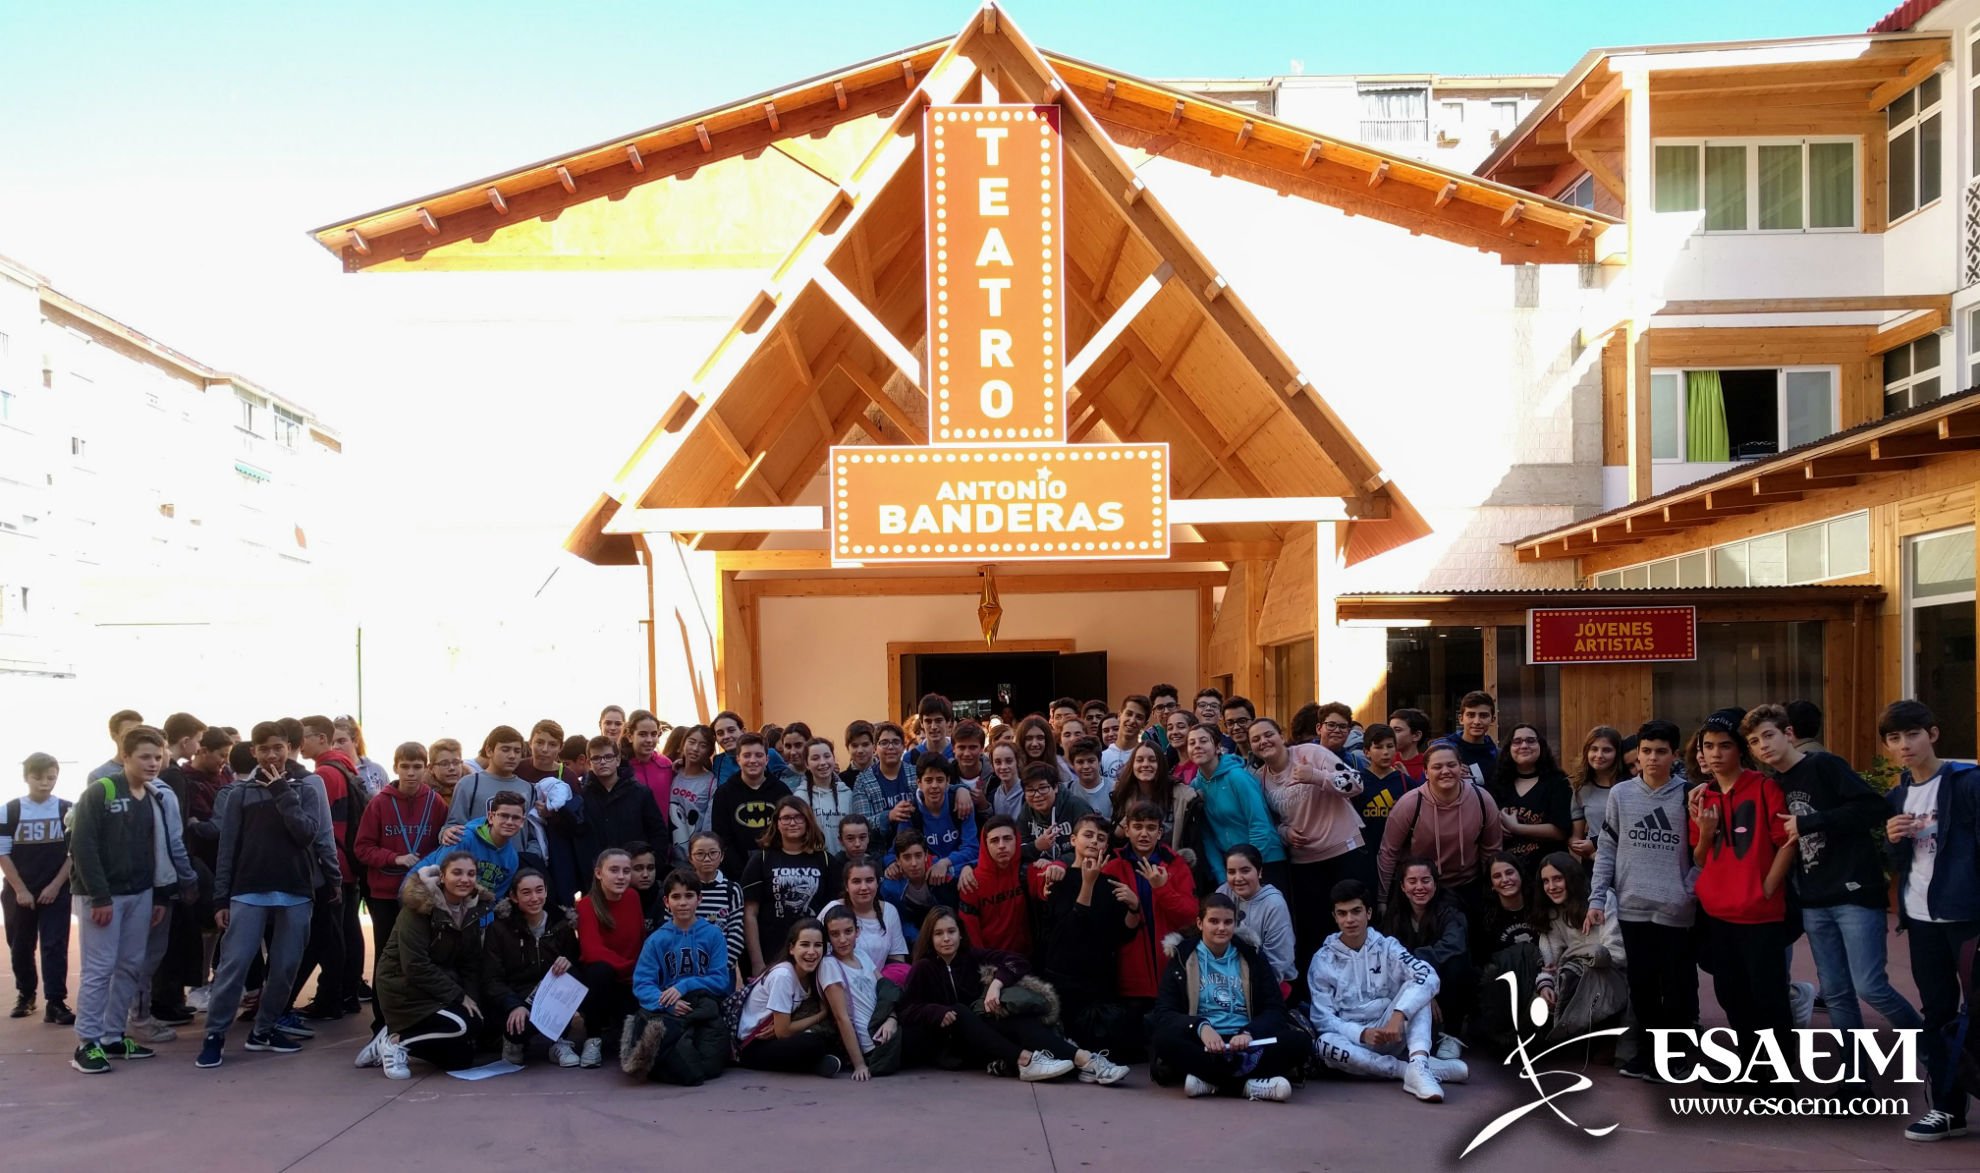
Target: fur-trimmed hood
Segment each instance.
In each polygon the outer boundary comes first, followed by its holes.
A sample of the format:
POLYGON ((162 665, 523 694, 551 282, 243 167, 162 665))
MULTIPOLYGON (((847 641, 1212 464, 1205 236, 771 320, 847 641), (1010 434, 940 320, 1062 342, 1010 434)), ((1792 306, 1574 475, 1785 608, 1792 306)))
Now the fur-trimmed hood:
MULTIPOLYGON (((1047 1025, 1057 1026, 1061 1019, 1061 1002, 1056 989, 1048 982, 1038 977, 1028 975, 1019 980, 1017 988, 1035 995, 1044 1002, 1044 1013, 1038 1017, 1047 1025)), ((979 966, 979 976, 984 988, 997 977, 997 966, 986 964, 979 966)))
MULTIPOLYGON (((400 902, 403 910, 414 914, 430 916, 444 903, 440 887, 441 869, 439 865, 427 865, 409 874, 400 891, 400 902)), ((476 891, 465 908, 464 916, 478 919, 484 910, 495 902, 493 890, 478 882, 476 891)))

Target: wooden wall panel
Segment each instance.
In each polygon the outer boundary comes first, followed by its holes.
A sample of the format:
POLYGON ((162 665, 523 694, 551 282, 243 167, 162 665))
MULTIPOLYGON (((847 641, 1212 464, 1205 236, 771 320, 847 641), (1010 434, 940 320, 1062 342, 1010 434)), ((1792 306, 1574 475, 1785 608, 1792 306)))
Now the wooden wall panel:
POLYGON ((1738 328, 1696 327, 1653 328, 1650 333, 1652 364, 1658 367, 1693 366, 1754 366, 1862 363, 1875 328, 1867 326, 1771 326, 1738 328))
POLYGON ((1315 528, 1295 526, 1296 534, 1287 540, 1275 562, 1264 594, 1257 635, 1259 643, 1266 646, 1314 636, 1316 627, 1316 591, 1315 528))
POLYGON ((1603 422, 1603 464, 1613 466, 1627 465, 1626 374, 1626 342, 1622 330, 1611 334, 1602 352, 1603 422))
POLYGON ((1573 759, 1588 731, 1600 724, 1611 724, 1629 733, 1651 716, 1651 668, 1647 665, 1563 665, 1559 671, 1560 707, 1557 753, 1564 765, 1573 759))

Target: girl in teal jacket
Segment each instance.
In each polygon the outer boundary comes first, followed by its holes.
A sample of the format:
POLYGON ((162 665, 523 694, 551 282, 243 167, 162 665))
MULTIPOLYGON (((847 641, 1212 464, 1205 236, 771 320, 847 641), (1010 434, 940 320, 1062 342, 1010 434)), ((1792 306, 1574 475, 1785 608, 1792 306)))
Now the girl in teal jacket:
POLYGON ((1261 785, 1236 756, 1222 753, 1216 733, 1206 725, 1190 729, 1186 744, 1189 759, 1196 764, 1196 775, 1191 784, 1203 797, 1204 841, 1206 860, 1219 884, 1225 879, 1224 857, 1230 848, 1240 843, 1249 843, 1258 849, 1269 871, 1284 869, 1288 856, 1270 817, 1261 785))

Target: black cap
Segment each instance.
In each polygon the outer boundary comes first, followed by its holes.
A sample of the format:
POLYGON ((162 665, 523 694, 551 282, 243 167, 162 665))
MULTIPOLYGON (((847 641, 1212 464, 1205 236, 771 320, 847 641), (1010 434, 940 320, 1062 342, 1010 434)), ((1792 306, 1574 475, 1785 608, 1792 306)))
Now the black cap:
POLYGON ((1703 730, 1721 732, 1736 736, 1747 711, 1734 705, 1717 710, 1707 717, 1702 726, 1703 730))

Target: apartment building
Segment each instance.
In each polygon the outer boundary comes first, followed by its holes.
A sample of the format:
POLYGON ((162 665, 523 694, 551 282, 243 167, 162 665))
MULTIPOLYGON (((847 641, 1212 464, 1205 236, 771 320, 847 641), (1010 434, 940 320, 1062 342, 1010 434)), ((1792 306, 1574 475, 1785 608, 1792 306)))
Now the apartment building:
POLYGON ((244 670, 268 649, 268 635, 327 621, 334 611, 324 516, 342 475, 342 440, 335 428, 294 400, 187 355, 54 288, 44 276, 0 258, 0 711, 6 711, 0 755, 14 761, 35 748, 92 765, 101 759, 101 720, 116 708, 134 707, 156 721, 171 707, 195 707, 194 696, 238 719, 266 683, 252 684, 244 670))

